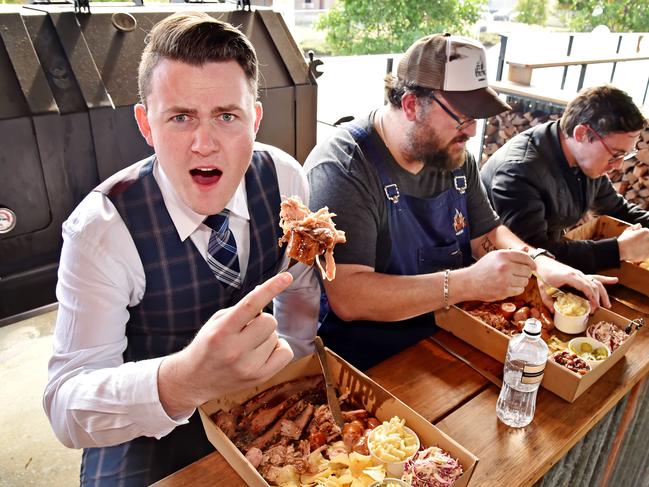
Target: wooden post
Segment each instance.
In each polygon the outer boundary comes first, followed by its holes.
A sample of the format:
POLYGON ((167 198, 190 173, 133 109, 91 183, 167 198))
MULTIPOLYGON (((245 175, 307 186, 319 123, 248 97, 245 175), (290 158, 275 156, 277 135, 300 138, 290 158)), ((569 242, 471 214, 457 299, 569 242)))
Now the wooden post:
POLYGON ((531 67, 521 64, 509 62, 508 79, 513 82, 518 83, 525 86, 531 86, 532 69, 531 67))

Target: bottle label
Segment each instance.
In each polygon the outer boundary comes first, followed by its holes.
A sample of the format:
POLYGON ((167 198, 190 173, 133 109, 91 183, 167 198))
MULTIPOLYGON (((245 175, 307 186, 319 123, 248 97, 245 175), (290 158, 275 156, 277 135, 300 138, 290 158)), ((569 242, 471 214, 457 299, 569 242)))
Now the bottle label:
POLYGON ((546 363, 545 362, 541 364, 526 364, 523 368, 521 382, 524 384, 531 384, 540 383, 542 380, 546 363))

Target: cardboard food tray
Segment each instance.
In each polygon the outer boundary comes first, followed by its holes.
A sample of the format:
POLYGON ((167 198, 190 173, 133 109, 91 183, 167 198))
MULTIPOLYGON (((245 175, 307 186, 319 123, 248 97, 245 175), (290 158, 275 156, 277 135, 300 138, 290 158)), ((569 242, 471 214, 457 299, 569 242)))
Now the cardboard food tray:
MULTIPOLYGON (((437 325, 504 364, 510 337, 492 327, 465 311, 456 306, 452 306, 449 310, 440 310, 435 312, 437 325)), ((628 338, 603 362, 583 376, 578 375, 548 359, 541 385, 568 402, 573 402, 591 386, 617 362, 623 357, 635 339, 635 329, 628 338)), ((603 320, 614 323, 618 328, 625 329, 630 320, 601 307, 588 320, 589 325, 603 320)), ((578 335, 570 335, 571 338, 587 335, 582 333, 578 335)))
MULTIPOLYGON (((571 240, 597 240, 607 238, 617 237, 630 225, 623 221, 607 216, 601 216, 575 228, 566 234, 565 238, 571 240)), ((649 297, 649 270, 643 268, 638 265, 628 262, 622 260, 620 268, 612 269, 601 272, 601 274, 611 276, 618 277, 620 283, 649 297)))
MULTIPOLYGON (((338 385, 339 393, 351 392, 350 400, 361 405, 381 421, 388 420, 395 415, 406 420, 406 425, 416 432, 424 447, 437 445, 458 459, 464 470, 463 475, 454 483, 453 487, 467 486, 479 459, 372 380, 331 351, 326 349, 328 362, 333 376, 338 385)), ((201 406, 199 411, 208 439, 245 482, 252 487, 268 487, 269 485, 238 449, 212 420, 211 415, 221 410, 229 410, 234 406, 242 403, 265 389, 282 382, 309 375, 320 374, 321 370, 315 353, 290 364, 267 382, 253 389, 215 399, 201 406)))

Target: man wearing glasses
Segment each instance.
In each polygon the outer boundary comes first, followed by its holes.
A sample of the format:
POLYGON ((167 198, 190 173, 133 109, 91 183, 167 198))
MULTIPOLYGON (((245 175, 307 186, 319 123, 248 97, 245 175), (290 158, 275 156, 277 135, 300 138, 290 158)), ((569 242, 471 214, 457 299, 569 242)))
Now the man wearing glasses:
POLYGON ((336 226, 346 232, 347 243, 336 248, 337 279, 324 283, 330 308, 318 331, 326 345, 363 370, 435 332, 433 311, 466 300, 492 301, 521 294, 534 270, 545 282, 558 286, 569 284, 584 291, 595 307, 609 302, 603 283, 613 282, 602 278, 591 278, 554 260, 546 250, 530 248, 502 225, 487 199, 474 158, 466 150, 466 141, 476 134, 475 119, 492 116, 510 108, 487 85, 485 51, 482 45, 470 39, 445 34, 424 37, 411 46, 400 61, 396 76, 385 79, 389 103, 365 117, 346 124, 312 151, 305 164, 311 190, 311 204, 315 209, 326 205, 336 213, 336 226))
POLYGON ((494 207, 506 225, 519 236, 534 245, 549 249, 560 261, 586 272, 596 272, 603 269, 619 267, 620 260, 639 262, 649 258, 649 212, 627 201, 615 191, 607 175, 610 170, 620 168, 624 161, 632 158, 641 131, 646 128, 646 120, 627 93, 609 85, 584 89, 568 105, 561 119, 538 125, 514 137, 490 158, 481 170, 481 177, 494 207), (570 241, 561 239, 565 230, 575 225, 589 210, 635 224, 618 237, 600 240, 570 241))

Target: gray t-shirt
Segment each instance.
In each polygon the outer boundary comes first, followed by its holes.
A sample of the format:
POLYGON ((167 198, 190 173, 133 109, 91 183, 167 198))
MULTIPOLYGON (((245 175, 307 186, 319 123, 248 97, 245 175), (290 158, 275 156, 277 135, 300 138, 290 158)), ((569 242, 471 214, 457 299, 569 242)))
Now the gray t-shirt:
MULTIPOLYGON (((347 130, 341 128, 327 140, 315 147, 306 160, 305 167, 311 190, 310 206, 313 211, 327 205, 337 216, 333 219, 337 228, 346 232, 347 243, 336 246, 335 257, 337 262, 347 264, 358 264, 372 267, 378 272, 384 272, 388 265, 391 249, 385 193, 374 164, 368 160, 347 130)), ((431 198, 453 187, 453 175, 449 172, 426 166, 416 175, 404 170, 393 158, 373 127, 374 111, 367 118, 354 121, 369 133, 369 143, 373 144, 386 162, 389 176, 399 188, 400 193, 422 198, 431 198)), ((467 179, 467 201, 470 235, 472 239, 482 236, 499 225, 499 219, 490 204, 479 177, 477 165, 473 157, 468 155, 462 168, 467 179)))

